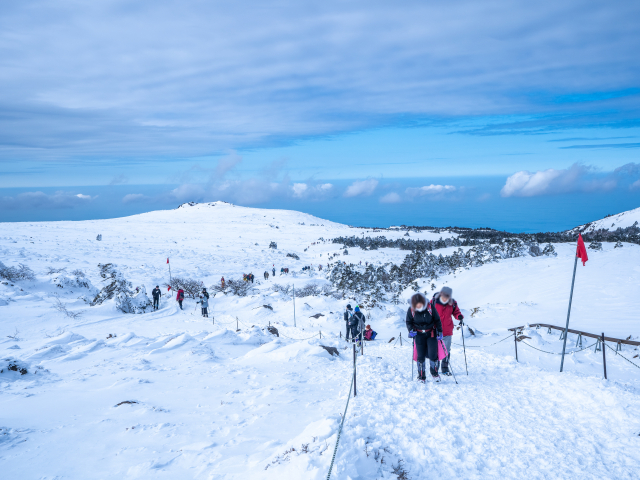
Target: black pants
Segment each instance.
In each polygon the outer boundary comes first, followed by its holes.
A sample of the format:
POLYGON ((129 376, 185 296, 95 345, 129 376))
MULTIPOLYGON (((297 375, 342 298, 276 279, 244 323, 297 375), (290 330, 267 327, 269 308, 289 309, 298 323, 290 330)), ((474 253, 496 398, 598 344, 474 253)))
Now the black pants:
POLYGON ((179 302, 178 300, 180 308, 181 310, 183 309, 182 302, 183 304, 183 300, 179 300, 179 302))
POLYGON ((158 297, 154 297, 153 304, 154 309, 158 309, 159 307, 159 299, 158 297))
POLYGON ((202 307, 202 316, 204 317, 208 317, 208 311, 207 307, 202 307))
POLYGON ((356 324, 350 326, 351 332, 351 334, 353 341, 356 341, 359 336, 359 334, 358 325, 356 324))
POLYGON ((346 326, 346 337, 344 337, 348 340, 350 335, 351 329, 351 328, 347 321, 346 326))
POLYGON ((417 361, 421 363, 425 363, 425 357, 429 359, 432 362, 437 362, 438 358, 438 350, 437 339, 435 336, 431 337, 431 332, 426 333, 417 333, 415 340, 417 355, 417 361))

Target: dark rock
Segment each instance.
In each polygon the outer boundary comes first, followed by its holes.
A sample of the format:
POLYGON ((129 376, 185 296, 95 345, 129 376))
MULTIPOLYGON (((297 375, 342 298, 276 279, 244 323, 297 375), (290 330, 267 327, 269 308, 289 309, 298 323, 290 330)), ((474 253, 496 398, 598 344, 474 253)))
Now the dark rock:
POLYGON ((339 356, 339 353, 337 348, 335 347, 320 345, 320 347, 324 348, 327 352, 333 356, 339 356))

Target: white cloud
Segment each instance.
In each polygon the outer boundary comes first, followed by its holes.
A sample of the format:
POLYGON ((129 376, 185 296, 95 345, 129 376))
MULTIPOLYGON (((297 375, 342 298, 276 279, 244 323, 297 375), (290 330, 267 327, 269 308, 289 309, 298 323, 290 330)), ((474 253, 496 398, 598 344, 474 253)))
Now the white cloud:
POLYGON ((447 193, 451 193, 456 191, 456 187, 449 185, 438 185, 430 184, 432 185, 415 188, 407 188, 406 193, 411 196, 416 196, 435 195, 447 193))
POLYGON ((347 189, 344 194, 345 197, 366 196, 371 195, 375 190, 378 184, 378 181, 374 179, 367 179, 369 180, 357 181, 353 182, 347 189))
POLYGON ((142 194, 128 194, 123 197, 122 202, 122 203, 126 204, 131 203, 140 202, 145 200, 149 198, 142 194))
POLYGON ((17 209, 34 209, 38 208, 47 209, 62 209, 73 208, 86 205, 98 196, 91 197, 90 195, 68 193, 63 191, 58 191, 53 194, 46 194, 40 191, 34 192, 26 192, 19 194, 14 197, 0 197, 0 208, 17 209))
POLYGON ((525 171, 518 172, 508 177, 504 186, 501 190, 501 197, 528 197, 566 193, 581 191, 587 192, 598 191, 606 191, 614 189, 617 185, 616 179, 611 176, 597 177, 590 176, 594 169, 589 166, 575 164, 566 169, 549 169, 532 173, 525 171))
POLYGON ((298 198, 302 197, 307 193, 308 189, 308 185, 305 183, 294 183, 292 187, 293 195, 294 197, 298 197, 298 198))
POLYGON ((391 192, 387 194, 380 198, 380 203, 397 203, 401 201, 401 196, 394 192, 391 192))
POLYGON ((318 188, 322 191, 328 191, 332 189, 333 187, 333 185, 329 183, 324 183, 326 184, 319 185, 318 188))
POLYGON ((630 187, 631 190, 636 190, 640 189, 640 180, 637 180, 631 184, 630 187))

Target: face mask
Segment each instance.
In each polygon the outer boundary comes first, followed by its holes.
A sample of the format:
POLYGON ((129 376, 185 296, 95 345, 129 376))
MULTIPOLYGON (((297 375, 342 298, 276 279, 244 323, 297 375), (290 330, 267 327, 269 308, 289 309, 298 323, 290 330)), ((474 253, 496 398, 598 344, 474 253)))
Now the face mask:
POLYGON ((426 305, 423 305, 420 309, 416 309, 417 311, 422 312, 426 309, 426 305))

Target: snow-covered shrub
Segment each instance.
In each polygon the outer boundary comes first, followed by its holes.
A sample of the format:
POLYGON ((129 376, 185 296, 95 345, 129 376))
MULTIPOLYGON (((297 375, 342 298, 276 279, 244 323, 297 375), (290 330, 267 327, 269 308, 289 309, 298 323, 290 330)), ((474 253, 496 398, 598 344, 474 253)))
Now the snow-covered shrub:
POLYGON ((146 293, 146 289, 143 285, 139 291, 131 296, 124 292, 116 293, 116 308, 124 313, 137 314, 146 313, 147 310, 152 310, 152 304, 146 293))
POLYGON ((71 275, 59 275, 51 280, 58 288, 69 289, 75 293, 79 293, 82 295, 79 297, 86 301, 90 301, 94 299, 98 293, 98 290, 85 275, 81 270, 74 270, 71 275))
POLYGON ((291 289, 292 289, 291 285, 285 285, 285 286, 278 284, 274 284, 272 287, 273 291, 277 293, 282 293, 282 294, 287 296, 291 295, 291 289))
POLYGON ((623 244, 619 241, 618 240, 614 246, 614 248, 622 248, 623 246, 623 244))
POLYGON ((67 317, 73 319, 77 319, 82 316, 83 311, 76 312, 68 310, 65 304, 61 301, 59 297, 56 296, 56 299, 53 308, 62 313, 67 317))
POLYGON ((550 242, 544 249, 542 253, 542 255, 551 256, 557 256, 557 254, 554 247, 550 242))
POLYGON ((317 296, 318 295, 322 292, 321 288, 317 285, 315 284, 309 283, 302 288, 295 291, 297 297, 317 296))
POLYGON ((171 286, 173 290, 183 289, 186 296, 194 298, 201 292, 204 286, 203 282, 193 279, 185 277, 173 277, 171 286))
POLYGON ((27 266, 22 264, 18 264, 18 267, 9 267, 5 266, 1 261, 0 263, 0 278, 3 278, 9 281, 34 280, 35 276, 34 272, 27 266))
POLYGON ((97 241, 102 241, 102 234, 98 234, 96 238, 97 241))
POLYGON ((269 245, 269 248, 276 249, 278 248, 276 242, 271 241, 269 245))
POLYGON ((116 265, 110 263, 108 264, 99 264, 100 271, 100 275, 107 284, 95 297, 91 304, 93 306, 101 304, 107 300, 115 298, 116 302, 116 308, 124 313, 145 313, 147 309, 152 309, 152 304, 146 293, 144 285, 137 293, 133 291, 131 282, 127 281, 119 270, 117 270, 116 265))
POLYGON ((287 253, 286 257, 294 258, 296 260, 300 260, 299 256, 297 254, 293 253, 287 253))
POLYGON ((66 268, 61 268, 47 267, 47 271, 44 273, 47 275, 51 275, 60 273, 66 271, 66 268))
POLYGON ((230 294, 242 297, 247 296, 251 288, 251 283, 247 281, 240 279, 230 279, 225 282, 224 287, 221 283, 210 286, 209 290, 217 293, 230 294))
POLYGON ((594 241, 589 244, 588 248, 594 250, 598 251, 602 250, 602 244, 603 243, 594 241))

